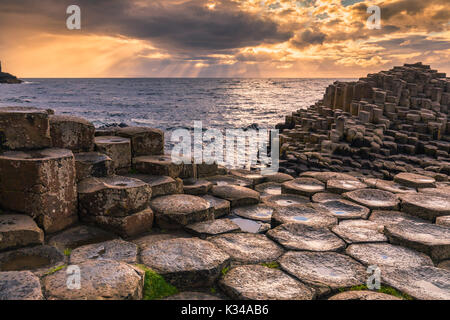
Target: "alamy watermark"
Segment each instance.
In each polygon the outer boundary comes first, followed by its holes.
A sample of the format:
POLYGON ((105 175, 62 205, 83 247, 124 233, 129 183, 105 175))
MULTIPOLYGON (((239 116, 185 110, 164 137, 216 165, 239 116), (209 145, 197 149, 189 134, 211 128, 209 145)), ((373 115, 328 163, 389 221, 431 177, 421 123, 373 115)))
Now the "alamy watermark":
POLYGON ((66 23, 67 29, 72 30, 80 30, 81 28, 81 10, 79 6, 77 5, 69 5, 71 6, 67 7, 66 12, 69 16, 66 21, 66 23))
POLYGON ((250 168, 257 165, 261 168, 261 175, 269 175, 278 172, 279 166, 279 130, 257 129, 225 129, 225 135, 222 131, 215 129, 203 130, 203 125, 201 121, 195 121, 193 132, 187 129, 178 129, 172 132, 171 140, 174 145, 172 152, 172 161, 177 164, 188 164, 192 163, 199 164, 212 164, 216 163, 230 168, 250 168), (267 153, 270 146, 270 155, 267 153))

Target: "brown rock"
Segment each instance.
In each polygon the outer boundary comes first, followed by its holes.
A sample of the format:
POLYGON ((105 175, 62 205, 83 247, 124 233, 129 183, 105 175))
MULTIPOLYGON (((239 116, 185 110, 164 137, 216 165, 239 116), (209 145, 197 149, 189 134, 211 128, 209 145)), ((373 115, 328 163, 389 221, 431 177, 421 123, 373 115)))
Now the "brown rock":
POLYGON ((131 165, 131 143, 130 139, 120 137, 110 136, 95 137, 95 147, 98 152, 105 154, 110 157, 113 161, 114 169, 119 173, 127 173, 131 165))
POLYGON ((44 233, 29 216, 13 214, 0 214, 0 250, 10 249, 20 247, 36 244, 43 244, 44 238, 44 233))
POLYGON ((95 128, 93 124, 83 118, 68 116, 53 115, 49 117, 50 125, 50 131, 52 142, 52 146, 56 148, 70 149, 74 152, 88 152, 94 150, 94 142, 95 128))
POLYGON ((131 143, 132 156, 135 157, 149 155, 164 155, 164 133, 162 130, 145 127, 124 127, 126 128, 121 128, 116 131, 116 135, 119 136, 130 139, 131 143))

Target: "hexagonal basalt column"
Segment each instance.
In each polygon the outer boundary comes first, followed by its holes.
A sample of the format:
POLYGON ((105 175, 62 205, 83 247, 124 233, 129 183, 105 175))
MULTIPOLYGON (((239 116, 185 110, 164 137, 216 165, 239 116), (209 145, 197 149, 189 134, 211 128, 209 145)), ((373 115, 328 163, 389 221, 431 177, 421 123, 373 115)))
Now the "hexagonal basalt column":
POLYGON ((52 146, 58 148, 70 149, 74 152, 88 152, 94 150, 94 142, 95 128, 93 124, 82 118, 69 116, 51 115, 49 119, 50 121, 50 131, 52 142, 52 146))
POLYGON ((70 150, 60 149, 45 149, 37 151, 20 152, 11 151, 0 154, 0 205, 5 209, 27 214, 33 218, 43 230, 50 233, 62 230, 78 220, 76 211, 77 207, 76 184, 74 156, 70 150))
POLYGON ((391 243, 408 247, 424 253, 430 256, 436 263, 450 258, 450 229, 436 225, 427 223, 403 222, 393 225, 385 226, 385 233, 391 243))
POLYGON ((183 193, 183 183, 181 179, 174 179, 168 176, 156 176, 141 174, 127 174, 126 177, 128 177, 141 180, 151 186, 152 190, 152 196, 155 198, 159 196, 163 196, 167 195, 183 193))
POLYGON ((235 207, 256 204, 260 201, 260 197, 259 193, 253 190, 248 188, 231 185, 226 185, 222 186, 215 186, 211 189, 214 196, 230 201, 231 207, 235 207))
POLYGON ((437 217, 442 216, 450 215, 450 197, 442 196, 438 194, 422 193, 409 194, 401 195, 400 198, 402 201, 402 211, 411 215, 416 216, 420 218, 429 220, 434 221, 437 217))
POLYGON ((345 247, 345 242, 343 241, 326 228, 317 228, 295 223, 288 223, 280 226, 267 232, 267 236, 273 240, 279 243, 287 250, 310 251, 339 251, 345 247))
POLYGON ((234 299, 258 300, 309 300, 313 299, 315 295, 314 290, 281 271, 258 265, 247 265, 245 266, 239 266, 230 270, 220 282, 220 286, 234 299))
POLYGON ((385 191, 373 189, 363 189, 354 191, 343 194, 343 196, 355 202, 370 208, 374 210, 394 210, 398 209, 399 201, 398 197, 395 194, 385 191))
POLYGON ((368 208, 346 200, 336 200, 334 201, 329 201, 319 204, 314 204, 313 206, 334 217, 342 220, 347 219, 365 219, 369 216, 370 212, 368 208))
POLYGON ((416 188, 431 188, 435 187, 435 182, 437 181, 433 178, 416 174, 410 173, 399 173, 401 174, 397 174, 394 178, 394 181, 407 187, 416 188))
POLYGON ((3 288, 0 292, 0 300, 42 300, 44 299, 39 278, 34 275, 28 271, 12 271, 10 272, 0 272, 0 288, 3 288))
POLYGON ((134 158, 133 161, 134 166, 138 172, 145 174, 160 176, 168 176, 172 178, 176 178, 180 176, 183 170, 183 163, 175 163, 170 155, 161 155, 157 156, 142 156, 134 158))
POLYGON ((0 108, 0 150, 15 150, 36 149, 47 148, 51 146, 49 123, 48 115, 47 111, 41 109, 25 107, 7 107, 3 108, 0 108))
POLYGON ((341 288, 351 287, 365 283, 367 276, 365 267, 348 256, 332 252, 288 252, 280 258, 279 262, 283 270, 299 279, 303 282, 314 286, 320 288, 320 292, 324 293, 341 288))
POLYGON ((113 161, 114 167, 117 173, 127 173, 131 165, 131 143, 130 139, 120 137, 110 136, 95 137, 95 147, 98 152, 105 154, 110 157, 113 161))
POLYGON ((266 237, 265 235, 248 233, 231 233, 214 237, 207 239, 225 252, 230 255, 234 263, 239 264, 254 264, 266 262, 271 262, 276 260, 283 254, 284 250, 274 242, 266 237))
POLYGON ((321 182, 315 179, 311 178, 299 178, 294 180, 286 182, 282 184, 282 194, 293 194, 310 197, 316 193, 325 191, 325 185, 321 182))
POLYGON ((141 211, 147 209, 152 195, 151 187, 141 180, 118 176, 114 176, 103 178, 88 178, 79 183, 78 187, 79 201, 79 212, 82 218, 92 216, 119 217, 125 217, 141 211))
POLYGON ((272 216, 271 224, 274 227, 287 223, 293 223, 302 224, 308 226, 320 228, 328 228, 337 224, 338 223, 338 219, 329 215, 327 215, 325 210, 308 206, 296 205, 297 206, 280 207, 275 209, 275 211, 272 216))
POLYGON ((364 189, 368 187, 367 185, 359 181, 349 180, 335 180, 331 179, 333 180, 328 180, 327 185, 327 191, 340 194, 347 192, 354 191, 360 189, 364 189))
POLYGON ((77 182, 90 177, 104 177, 109 176, 114 174, 114 168, 113 163, 111 158, 106 155, 100 153, 94 152, 90 152, 86 153, 75 153, 75 164, 76 168, 77 182))
POLYGON ((341 221, 338 226, 333 227, 332 231, 342 238, 348 243, 358 243, 381 242, 386 242, 387 240, 386 236, 383 234, 384 226, 380 224, 374 222, 361 219, 357 219, 353 220, 349 220, 341 221))
POLYGON ((147 246, 141 253, 141 261, 148 267, 162 275, 168 281, 179 288, 191 288, 211 286, 220 275, 222 269, 228 265, 230 260, 229 255, 225 253, 210 242, 193 238, 177 238, 179 239, 162 240, 147 246))
POLYGON ((132 156, 135 157, 149 155, 164 155, 164 133, 162 130, 144 127, 127 127, 125 128, 121 128, 117 130, 116 135, 126 138, 131 139, 132 156))
POLYGON ((180 194, 181 195, 172 195, 155 198, 155 199, 151 201, 151 208, 154 209, 156 222, 160 228, 177 229, 193 223, 211 220, 214 220, 214 207, 206 200, 196 196, 180 194))

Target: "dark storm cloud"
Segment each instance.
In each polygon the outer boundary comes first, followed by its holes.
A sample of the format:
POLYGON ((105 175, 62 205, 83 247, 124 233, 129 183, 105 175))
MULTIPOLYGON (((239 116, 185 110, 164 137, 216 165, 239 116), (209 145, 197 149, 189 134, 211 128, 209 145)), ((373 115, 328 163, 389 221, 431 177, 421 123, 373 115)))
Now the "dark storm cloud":
POLYGON ((293 35, 290 31, 280 31, 278 24, 267 18, 239 10, 235 3, 228 0, 224 0, 217 4, 215 10, 209 10, 206 6, 206 0, 194 0, 181 3, 169 0, 161 1, 148 0, 142 5, 133 1, 111 0, 80 0, 76 1, 46 0, 37 1, 25 0, 0 0, 0 20, 11 22, 12 18, 19 16, 26 17, 23 22, 30 29, 34 24, 53 32, 65 32, 65 8, 72 3, 80 6, 82 11, 82 32, 109 35, 122 35, 128 37, 150 40, 162 47, 183 52, 217 51, 258 45, 264 43, 276 43, 289 40, 293 35))
POLYGON ((306 46, 312 45, 323 44, 327 36, 323 33, 321 31, 308 29, 298 34, 296 38, 292 40, 292 42, 296 47, 301 48, 308 47, 306 46))

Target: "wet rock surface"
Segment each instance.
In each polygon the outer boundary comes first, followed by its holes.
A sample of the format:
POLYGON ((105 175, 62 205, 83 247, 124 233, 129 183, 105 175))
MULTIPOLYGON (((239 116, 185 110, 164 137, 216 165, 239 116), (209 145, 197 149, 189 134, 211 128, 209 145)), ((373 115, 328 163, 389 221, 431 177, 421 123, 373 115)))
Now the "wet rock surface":
POLYGON ((295 223, 287 223, 289 224, 284 224, 267 232, 267 236, 280 244, 287 250, 310 251, 316 251, 320 252, 327 251, 339 251, 345 248, 345 242, 340 239, 326 228, 317 228, 295 223))
POLYGON ((268 182, 260 184, 259 184, 255 186, 255 191, 259 192, 262 198, 263 197, 278 195, 281 195, 282 191, 282 188, 280 183, 272 182, 268 182))
POLYGON ((272 216, 275 210, 274 208, 266 205, 260 204, 256 205, 254 205, 241 207, 233 209, 232 212, 235 215, 239 216, 243 218, 254 220, 265 222, 270 222, 272 218, 272 216))
POLYGON ((164 276, 165 279, 179 288, 187 288, 204 287, 212 285, 219 276, 222 269, 229 264, 230 257, 223 251, 218 248, 213 244, 207 241, 196 239, 177 238, 179 239, 163 240, 149 245, 141 252, 141 261, 148 267, 164 276))
POLYGON ((267 205, 275 208, 282 207, 293 206, 298 205, 305 204, 309 203, 309 199, 307 197, 294 195, 278 195, 276 196, 272 196, 266 197, 262 199, 263 203, 267 205))
POLYGON ((243 264, 252 264, 275 261, 284 253, 283 249, 274 242, 266 237, 266 235, 246 233, 235 233, 231 234, 226 234, 207 239, 229 255, 234 263, 243 264))
POLYGON ((296 280, 290 276, 279 270, 273 269, 258 265, 246 265, 236 267, 230 270, 220 282, 221 286, 228 295, 234 299, 255 300, 311 300, 314 296, 314 291, 304 284, 296 280))
POLYGON ((318 208, 308 206, 296 205, 298 206, 283 207, 277 208, 274 213, 272 217, 272 226, 275 227, 282 224, 289 223, 296 223, 319 228, 328 228, 338 223, 338 219, 330 215, 327 215, 325 210, 318 208))

